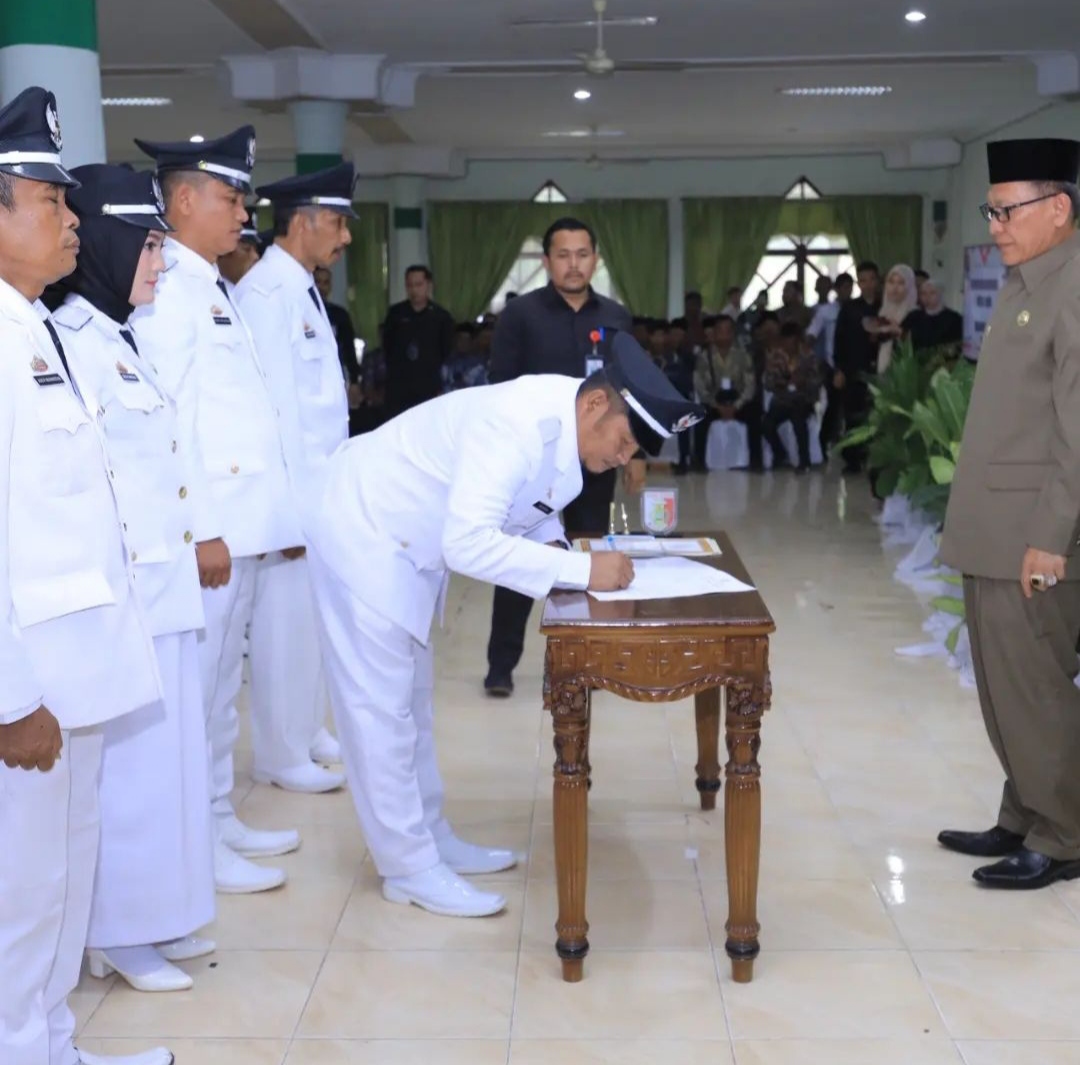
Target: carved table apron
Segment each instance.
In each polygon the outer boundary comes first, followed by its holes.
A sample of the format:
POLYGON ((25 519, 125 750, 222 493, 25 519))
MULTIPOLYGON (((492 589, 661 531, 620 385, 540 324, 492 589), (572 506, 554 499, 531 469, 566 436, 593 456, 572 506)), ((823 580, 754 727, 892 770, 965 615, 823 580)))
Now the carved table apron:
MULTIPOLYGON (((584 959, 589 949, 585 911, 588 841, 589 738, 592 690, 601 689, 631 700, 661 703, 695 696, 698 754, 696 783, 702 810, 714 810, 720 786, 719 743, 721 692, 726 691, 725 727, 727 754, 724 806, 725 846, 729 899, 726 948, 736 982, 750 982, 759 948, 756 909, 760 847, 760 770, 758 759, 761 720, 770 703, 769 636, 776 627, 757 592, 670 600, 604 603, 578 593, 553 593, 546 604, 542 629, 547 639, 543 704, 553 717, 555 754, 553 798, 554 839, 559 901, 556 948, 566 982, 582 980, 584 959)), ((720 544, 723 556, 710 562, 749 584, 749 578, 728 537, 712 533, 720 544)))

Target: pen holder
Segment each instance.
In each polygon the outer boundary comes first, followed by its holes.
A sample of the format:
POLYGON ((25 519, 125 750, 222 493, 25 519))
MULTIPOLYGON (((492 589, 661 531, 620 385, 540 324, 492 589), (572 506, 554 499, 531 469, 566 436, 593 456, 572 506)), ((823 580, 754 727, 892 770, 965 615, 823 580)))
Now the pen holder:
POLYGON ((678 489, 674 487, 650 487, 641 492, 641 518, 643 529, 656 536, 666 536, 674 532, 678 523, 678 489))

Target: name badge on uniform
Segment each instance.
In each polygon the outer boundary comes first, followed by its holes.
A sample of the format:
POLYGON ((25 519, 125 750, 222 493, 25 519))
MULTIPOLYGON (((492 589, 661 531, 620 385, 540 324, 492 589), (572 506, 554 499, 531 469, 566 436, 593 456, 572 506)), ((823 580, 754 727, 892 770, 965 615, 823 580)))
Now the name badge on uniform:
POLYGON ((216 325, 232 325, 232 320, 224 310, 216 305, 212 305, 211 310, 213 320, 216 325))
POLYGON ((116 369, 120 376, 125 382, 138 383, 140 379, 137 374, 133 372, 124 364, 119 359, 116 363, 116 369))
POLYGON ((546 515, 551 515, 554 509, 539 500, 534 504, 534 508, 539 510, 542 513, 546 515))
POLYGON ((586 359, 585 374, 588 377, 604 368, 604 362, 602 358, 592 358, 590 357, 586 359))
POLYGON ((314 329, 306 320, 303 325, 303 331, 305 339, 314 339, 317 335, 314 329))
POLYGON ((53 372, 48 374, 35 374, 34 379, 39 386, 60 385, 64 384, 64 378, 60 375, 53 372))

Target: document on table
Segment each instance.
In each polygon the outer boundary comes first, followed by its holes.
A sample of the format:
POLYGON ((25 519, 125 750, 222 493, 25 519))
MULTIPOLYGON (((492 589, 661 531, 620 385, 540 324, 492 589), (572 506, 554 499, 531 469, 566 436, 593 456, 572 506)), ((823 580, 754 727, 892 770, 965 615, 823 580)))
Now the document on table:
POLYGON ((720 593, 733 593, 754 591, 753 587, 736 579, 729 574, 686 558, 666 557, 643 559, 634 564, 634 578, 628 589, 606 592, 591 591, 587 593, 600 601, 627 601, 678 598, 720 593))
POLYGON ((575 541, 575 549, 591 552, 619 551, 633 558, 646 558, 670 556, 700 556, 721 555, 721 549, 714 538, 659 538, 645 534, 615 535, 607 538, 575 541))

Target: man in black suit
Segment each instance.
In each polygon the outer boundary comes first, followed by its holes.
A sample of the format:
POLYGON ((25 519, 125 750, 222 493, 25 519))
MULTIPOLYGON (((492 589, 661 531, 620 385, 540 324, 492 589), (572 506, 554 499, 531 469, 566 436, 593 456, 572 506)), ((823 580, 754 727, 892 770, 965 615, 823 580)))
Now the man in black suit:
MULTIPOLYGON (((570 217, 555 221, 543 237, 544 265, 550 279, 547 286, 519 297, 506 305, 495 326, 489 380, 494 384, 529 374, 561 374, 582 379, 605 364, 614 331, 631 331, 632 317, 623 305, 595 293, 590 284, 598 259, 595 234, 585 223, 570 217)), ((495 588, 485 690, 492 697, 508 697, 513 691, 513 671, 520 662, 532 600, 506 588, 495 588)), ((616 470, 596 475, 583 470, 583 493, 562 512, 568 536, 603 532, 607 530, 609 507, 615 493, 616 470)))

